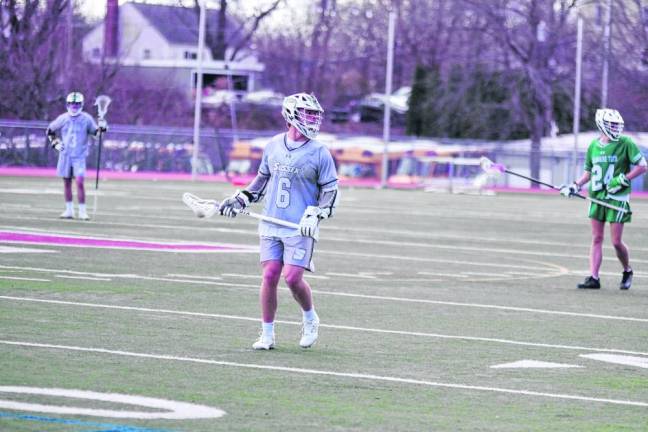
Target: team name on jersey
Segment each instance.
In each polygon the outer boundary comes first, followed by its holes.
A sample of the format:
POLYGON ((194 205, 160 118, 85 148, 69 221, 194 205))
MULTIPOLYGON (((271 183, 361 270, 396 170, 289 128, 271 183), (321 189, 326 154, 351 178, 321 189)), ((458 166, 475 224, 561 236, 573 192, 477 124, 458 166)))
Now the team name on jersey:
POLYGON ((279 172, 293 174, 298 174, 301 172, 301 168, 296 167, 289 165, 283 165, 278 162, 274 164, 273 169, 274 172, 279 172))
POLYGON ((618 161, 618 157, 615 155, 599 155, 601 156, 596 156, 592 158, 592 163, 615 163, 618 161))

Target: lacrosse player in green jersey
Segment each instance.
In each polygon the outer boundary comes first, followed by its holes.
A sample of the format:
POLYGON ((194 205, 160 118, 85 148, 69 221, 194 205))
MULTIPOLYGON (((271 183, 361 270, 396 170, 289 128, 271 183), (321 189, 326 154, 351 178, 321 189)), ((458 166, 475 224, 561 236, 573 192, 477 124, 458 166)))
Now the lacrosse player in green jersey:
POLYGON ((629 289, 632 283, 633 271, 630 265, 628 248, 622 241, 624 224, 631 222, 631 213, 629 203, 631 188, 631 180, 645 173, 648 170, 646 160, 637 146, 630 137, 621 134, 625 123, 618 111, 611 109, 598 109, 595 116, 596 125, 601 132, 600 136, 589 144, 586 157, 583 175, 570 185, 562 185, 559 192, 568 198, 578 192, 583 185, 589 181, 589 196, 626 210, 622 211, 609 208, 593 202, 590 203, 589 214, 592 230, 592 241, 590 253, 590 275, 577 287, 581 289, 600 289, 599 272, 602 260, 602 249, 605 222, 609 222, 612 241, 616 254, 623 267, 620 289, 625 290, 629 289))

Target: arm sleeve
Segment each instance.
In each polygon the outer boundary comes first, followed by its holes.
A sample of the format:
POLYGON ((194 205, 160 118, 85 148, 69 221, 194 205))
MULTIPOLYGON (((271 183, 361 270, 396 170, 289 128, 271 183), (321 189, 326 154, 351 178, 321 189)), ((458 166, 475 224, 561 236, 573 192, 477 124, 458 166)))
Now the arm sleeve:
POLYGON ((322 211, 322 218, 328 218, 333 217, 339 198, 339 193, 336 182, 335 188, 324 191, 322 190, 319 197, 318 206, 322 211))
POLYGON ((87 130, 90 135, 97 135, 99 131, 97 124, 93 118, 89 115, 86 116, 88 125, 87 126, 87 130))
POLYGON ((323 211, 323 217, 332 217, 339 198, 338 184, 337 175, 333 159, 328 149, 322 148, 320 155, 320 167, 318 179, 318 184, 320 191, 318 205, 323 211))
POLYGON ((242 191, 248 198, 252 202, 257 202, 261 201, 265 193, 266 188, 270 178, 269 174, 267 176, 259 172, 249 185, 242 191))
POLYGON ((593 164, 592 163, 591 152, 592 148, 592 144, 590 144, 587 151, 584 166, 584 171, 591 172, 593 164))
POLYGON ((646 162, 645 158, 641 152, 639 148, 633 140, 629 139, 628 146, 628 152, 630 163, 633 165, 637 165, 646 166, 646 162))

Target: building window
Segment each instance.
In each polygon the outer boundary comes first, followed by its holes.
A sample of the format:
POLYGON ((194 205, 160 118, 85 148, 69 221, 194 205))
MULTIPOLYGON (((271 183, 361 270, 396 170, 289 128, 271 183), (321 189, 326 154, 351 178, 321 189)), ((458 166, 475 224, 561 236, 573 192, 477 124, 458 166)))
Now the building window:
POLYGON ((92 51, 92 57, 95 58, 100 58, 101 56, 101 49, 99 48, 93 48, 92 51))
POLYGON ((150 49, 144 49, 143 52, 143 59, 151 59, 152 54, 150 49))
POLYGON ((187 59, 192 60, 196 60, 197 58, 197 54, 196 52, 188 51, 184 51, 184 58, 187 59))

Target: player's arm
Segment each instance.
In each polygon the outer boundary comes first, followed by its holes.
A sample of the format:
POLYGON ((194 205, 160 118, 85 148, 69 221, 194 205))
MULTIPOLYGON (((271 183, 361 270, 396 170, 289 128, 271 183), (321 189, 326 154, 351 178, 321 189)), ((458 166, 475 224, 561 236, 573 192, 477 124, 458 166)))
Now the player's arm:
POLYGON ((560 195, 561 194, 567 197, 570 197, 579 193, 583 185, 590 181, 591 175, 591 171, 584 171, 580 178, 579 178, 570 184, 563 184, 559 186, 560 195))
POLYGON ((235 194, 222 201, 219 207, 219 213, 224 216, 229 217, 235 217, 238 210, 241 210, 245 208, 251 203, 258 202, 262 200, 271 175, 260 172, 244 190, 237 190, 235 194))
POLYGON ((642 175, 648 170, 648 165, 644 156, 634 142, 630 141, 629 146, 629 156, 632 168, 628 173, 620 173, 611 179, 609 183, 606 185, 607 191, 611 194, 615 194, 624 188, 628 187, 633 179, 642 175))
POLYGON ((62 120, 60 115, 59 117, 49 124, 46 130, 46 136, 52 148, 58 151, 62 151, 64 147, 61 139, 57 137, 57 132, 62 126, 62 120))

